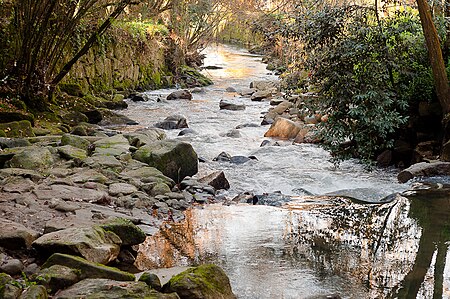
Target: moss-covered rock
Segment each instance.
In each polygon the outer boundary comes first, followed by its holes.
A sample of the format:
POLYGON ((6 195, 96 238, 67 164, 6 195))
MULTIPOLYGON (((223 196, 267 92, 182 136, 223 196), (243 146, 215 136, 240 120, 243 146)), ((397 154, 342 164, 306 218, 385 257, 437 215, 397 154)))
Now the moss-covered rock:
POLYGON ((48 256, 49 254, 58 252, 79 254, 90 261, 98 263, 106 264, 116 259, 120 251, 121 240, 117 235, 113 233, 94 226, 95 227, 78 227, 70 228, 46 234, 35 240, 32 245, 35 248, 41 253, 48 256))
POLYGON ((70 160, 75 159, 79 159, 81 160, 87 158, 87 154, 86 150, 75 147, 71 145, 66 145, 62 146, 57 148, 57 149, 60 156, 65 159, 70 160))
POLYGON ((174 187, 175 183, 172 179, 164 175, 162 172, 155 168, 146 166, 147 167, 140 167, 136 169, 132 170, 128 170, 121 173, 120 175, 124 178, 132 178, 139 179, 144 182, 151 182, 162 183, 166 184, 170 187, 174 187))
POLYGON ((86 150, 89 148, 90 142, 87 140, 79 136, 68 134, 64 134, 61 139, 61 144, 62 146, 69 145, 85 150, 86 150))
POLYGON ((161 283, 159 278, 156 274, 149 272, 145 272, 139 277, 139 281, 145 282, 148 286, 158 291, 160 291, 162 288, 161 283))
POLYGON ((218 266, 211 264, 207 264, 192 268, 187 270, 171 278, 163 287, 163 292, 175 292, 179 295, 181 299, 232 299, 236 298, 232 291, 229 279, 223 270, 218 266))
POLYGON ((80 84, 74 83, 63 83, 59 84, 59 89, 64 92, 65 92, 69 95, 79 97, 83 97, 85 93, 85 91, 80 84))
POLYGON ((94 141, 95 149, 94 154, 112 156, 117 156, 128 153, 130 146, 128 140, 121 134, 119 134, 114 136, 106 138, 101 139, 95 142, 94 141))
POLYGON ((59 299, 72 299, 76 298, 95 299, 120 299, 124 298, 131 299, 180 299, 176 294, 163 294, 151 289, 143 282, 121 282, 105 279, 86 279, 81 281, 69 288, 57 294, 54 298, 59 299))
POLYGON ((48 148, 44 147, 38 147, 32 146, 24 148, 21 152, 14 155, 14 156, 11 160, 7 162, 8 166, 12 168, 20 168, 33 170, 37 169, 48 168, 53 165, 54 161, 53 157, 51 153, 48 148))
POLYGON ((28 121, 33 125, 34 125, 34 117, 32 114, 21 111, 0 111, 0 123, 19 122, 23 120, 27 120, 28 121))
POLYGON ((48 294, 46 289, 44 286, 40 285, 31 285, 20 295, 19 299, 46 299, 48 298, 48 294))
POLYGON ((17 121, 6 123, 0 123, 0 130, 4 132, 7 138, 8 137, 15 137, 13 138, 22 137, 34 137, 35 135, 32 128, 30 121, 26 120, 20 120, 22 121, 17 121))
POLYGON ((150 195, 155 196, 159 195, 163 195, 167 193, 171 192, 171 190, 169 186, 167 184, 159 182, 160 183, 156 183, 151 190, 150 195))
POLYGON ((122 218, 116 218, 105 223, 100 225, 104 230, 112 232, 119 236, 122 241, 122 245, 136 245, 144 242, 146 238, 146 234, 140 228, 133 224, 130 220, 122 218))
POLYGON ((198 158, 196 153, 190 144, 176 140, 163 140, 146 145, 138 149, 134 154, 134 159, 146 163, 150 166, 158 169, 165 175, 178 182, 187 176, 194 176, 198 171, 198 158))
POLYGON ((31 281, 32 280, 44 286, 48 289, 50 293, 54 293, 61 289, 66 288, 80 281, 81 271, 62 265, 53 265, 49 267, 42 269, 37 273, 31 277, 31 281))
POLYGON ((48 268, 54 265, 61 265, 75 269, 79 272, 79 276, 81 279, 90 278, 102 278, 115 280, 120 281, 134 281, 135 277, 133 274, 119 270, 119 269, 92 262, 80 257, 65 254, 55 253, 45 262, 42 268, 48 268))

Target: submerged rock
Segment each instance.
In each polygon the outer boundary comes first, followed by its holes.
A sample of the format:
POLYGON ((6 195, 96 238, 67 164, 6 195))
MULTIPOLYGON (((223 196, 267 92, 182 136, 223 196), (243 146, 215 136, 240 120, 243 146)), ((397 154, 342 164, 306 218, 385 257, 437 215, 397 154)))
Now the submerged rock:
POLYGON ((173 92, 167 96, 167 100, 192 100, 192 94, 187 90, 179 90, 174 92, 173 92))
POLYGON ((181 298, 198 299, 232 299, 236 298, 232 291, 229 279, 224 271, 218 266, 211 264, 207 264, 192 268, 187 270, 171 278, 163 287, 163 292, 176 292, 181 298))

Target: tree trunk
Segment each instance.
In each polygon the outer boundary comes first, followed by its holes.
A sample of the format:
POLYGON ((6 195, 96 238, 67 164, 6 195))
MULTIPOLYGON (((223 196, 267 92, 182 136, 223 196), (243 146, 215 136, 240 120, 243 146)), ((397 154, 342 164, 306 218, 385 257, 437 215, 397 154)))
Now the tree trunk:
POLYGON ((434 24, 432 18, 430 8, 426 0, 417 0, 418 8, 422 26, 425 38, 432 70, 436 93, 443 110, 444 115, 450 113, 450 89, 448 81, 439 38, 434 24))

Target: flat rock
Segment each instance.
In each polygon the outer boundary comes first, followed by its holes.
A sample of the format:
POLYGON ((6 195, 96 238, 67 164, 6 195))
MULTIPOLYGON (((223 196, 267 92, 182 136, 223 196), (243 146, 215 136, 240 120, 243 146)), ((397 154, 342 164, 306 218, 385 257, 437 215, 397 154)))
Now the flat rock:
POLYGON ((79 270, 80 276, 81 279, 90 278, 105 278, 112 279, 118 281, 134 281, 135 277, 133 274, 122 271, 116 268, 112 267, 105 266, 97 263, 91 262, 83 258, 76 256, 65 254, 55 253, 49 257, 42 267, 43 269, 48 268, 54 265, 61 265, 75 269, 79 270))
POLYGON ((179 299, 180 297, 176 294, 164 294, 151 289, 145 282, 136 281, 130 282, 122 282, 106 279, 85 279, 66 289, 60 292, 52 298, 59 299, 90 298, 97 298, 120 299, 124 298, 133 299, 145 298, 164 299, 179 299))
POLYGON ((17 223, 4 219, 0 218, 0 247, 16 250, 15 249, 29 248, 34 240, 40 235, 37 232, 27 228, 21 224, 17 223))
POLYGON ((89 202, 96 202, 101 200, 108 196, 106 192, 78 187, 74 186, 60 185, 52 185, 50 190, 34 190, 33 193, 41 200, 49 200, 57 198, 69 201, 77 200, 89 202))
POLYGON ((166 176, 159 170, 153 167, 145 166, 146 167, 141 167, 137 169, 125 171, 121 172, 120 175, 125 178, 127 177, 140 179, 141 181, 150 182, 159 182, 164 183, 172 187, 175 185, 175 182, 170 178, 166 176))
POLYGON ((125 195, 129 195, 139 190, 133 185, 125 183, 114 183, 110 185, 109 186, 109 194, 114 196, 120 194, 125 195))
POLYGON ((252 94, 251 99, 253 101, 262 101, 263 99, 270 98, 272 95, 272 91, 270 90, 261 90, 263 91, 258 91, 252 94))
POLYGON ((246 108, 247 107, 243 104, 239 104, 233 103, 223 100, 222 99, 219 103, 219 108, 222 110, 235 110, 233 111, 241 110, 245 110, 246 108))
POLYGON ((63 158, 68 160, 77 159, 84 159, 88 156, 86 150, 75 147, 71 145, 65 145, 57 148, 59 155, 63 158))
POLYGON ((250 88, 253 88, 259 90, 268 90, 270 89, 279 90, 280 86, 280 81, 276 80, 255 80, 250 83, 250 88))
POLYGON ((406 169, 400 172, 397 177, 400 183, 404 183, 411 179, 415 177, 426 177, 442 175, 450 176, 450 162, 436 162, 430 163, 422 162, 413 165, 406 169))
POLYGON ((40 252, 48 256, 50 253, 65 252, 69 252, 83 256, 87 260, 97 263, 106 264, 116 259, 119 253, 121 241, 119 237, 113 233, 94 226, 95 227, 80 227, 70 228, 46 234, 35 240, 32 245, 40 252))
POLYGON ((17 177, 8 177, 10 178, 6 178, 3 182, 3 190, 4 192, 23 193, 33 190, 35 185, 33 181, 32 182, 29 178, 17 177))
POLYGON ((94 154, 101 155, 113 156, 117 156, 128 153, 130 145, 128 139, 121 134, 119 134, 111 137, 104 138, 94 142, 95 148, 94 154))
POLYGON ((92 169, 88 169, 82 168, 74 174, 69 176, 69 179, 75 183, 79 183, 94 182, 104 184, 108 179, 106 176, 96 170, 92 169))

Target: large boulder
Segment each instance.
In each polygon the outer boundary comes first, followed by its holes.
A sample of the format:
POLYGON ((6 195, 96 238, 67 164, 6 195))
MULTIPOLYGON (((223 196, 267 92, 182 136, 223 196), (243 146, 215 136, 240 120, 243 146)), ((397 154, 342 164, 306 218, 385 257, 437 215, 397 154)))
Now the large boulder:
POLYGON ((35 240, 32 245, 40 252, 45 255, 49 255, 56 252, 78 254, 90 261, 103 264, 106 264, 116 259, 120 251, 121 240, 117 235, 112 232, 103 230, 102 228, 93 226, 95 227, 80 227, 70 228, 46 234, 35 240))
POLYGON ((130 282, 122 282, 106 279, 85 279, 66 289, 57 294, 52 298, 59 299, 90 298, 120 299, 124 298, 131 299, 151 298, 158 299, 180 299, 176 294, 163 294, 151 289, 145 282, 136 281, 130 282))
POLYGON ((77 270, 80 279, 91 278, 103 278, 110 279, 118 281, 134 281, 135 277, 133 274, 119 270, 119 269, 112 267, 105 266, 97 263, 94 263, 80 257, 66 254, 55 253, 51 256, 48 259, 42 266, 43 269, 49 268, 55 265, 62 265, 77 270))
POLYGON ((171 278, 163 287, 163 292, 175 292, 179 295, 181 299, 232 299, 236 298, 232 291, 229 279, 223 270, 218 266, 211 264, 207 264, 192 268, 187 270, 171 278))
POLYGON ((4 273, 0 273, 0 298, 10 299, 15 299, 19 297, 22 291, 17 285, 16 281, 10 276, 9 275, 4 273))
POLYGON ((269 130, 265 133, 264 137, 274 137, 286 139, 290 139, 295 138, 302 128, 302 126, 301 125, 290 120, 285 118, 280 117, 275 120, 275 121, 271 126, 269 130))
POLYGON ((7 164, 12 168, 20 168, 34 170, 44 168, 48 168, 53 165, 54 161, 53 157, 51 153, 48 148, 44 147, 37 147, 31 146, 33 147, 26 147, 20 152, 16 154, 12 158, 7 164))
POLYGON ((27 228, 21 224, 10 221, 9 220, 0 218, 0 246, 5 248, 14 250, 19 249, 29 248, 34 240, 40 235, 37 232, 27 228))
POLYGON ((192 94, 187 90, 179 90, 174 92, 173 92, 167 96, 167 100, 192 100, 192 94))
POLYGON ((45 287, 41 285, 31 285, 23 291, 24 292, 20 295, 19 299, 47 299, 48 297, 47 291, 45 287))
POLYGON ((413 165, 406 169, 400 172, 397 177, 400 183, 404 183, 411 179, 415 177, 425 177, 443 175, 450 175, 450 162, 436 162, 430 163, 422 162, 413 165))
POLYGON ((198 157, 192 146, 188 143, 182 142, 175 140, 162 140, 139 148, 134 154, 134 159, 146 163, 150 166, 154 167, 161 171, 165 175, 177 182, 181 181, 184 177, 195 175, 198 171, 198 157))

